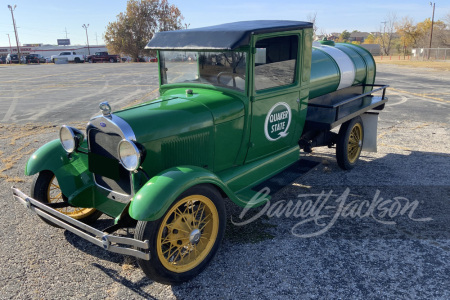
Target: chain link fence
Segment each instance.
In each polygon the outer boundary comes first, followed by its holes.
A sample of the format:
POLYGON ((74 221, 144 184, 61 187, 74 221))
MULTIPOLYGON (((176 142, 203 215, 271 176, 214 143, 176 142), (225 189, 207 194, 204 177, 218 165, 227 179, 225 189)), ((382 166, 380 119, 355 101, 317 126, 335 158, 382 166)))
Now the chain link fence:
POLYGON ((416 49, 412 49, 412 59, 417 60, 450 60, 450 48, 414 48, 416 49))

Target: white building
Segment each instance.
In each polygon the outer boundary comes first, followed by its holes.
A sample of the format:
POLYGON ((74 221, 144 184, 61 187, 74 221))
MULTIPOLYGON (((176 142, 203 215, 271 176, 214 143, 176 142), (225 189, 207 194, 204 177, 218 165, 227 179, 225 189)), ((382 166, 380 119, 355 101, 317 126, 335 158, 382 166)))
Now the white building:
MULTIPOLYGON (((90 45, 89 47, 81 45, 73 45, 63 46, 51 45, 33 44, 33 45, 20 46, 20 51, 21 55, 34 54, 40 54, 45 57, 51 57, 52 55, 56 55, 63 51, 73 51, 77 54, 86 55, 93 54, 96 52, 107 51, 106 45, 90 45)), ((11 48, 8 46, 0 46, 0 56, 6 55, 10 53, 17 54, 17 46, 11 46, 11 48)))

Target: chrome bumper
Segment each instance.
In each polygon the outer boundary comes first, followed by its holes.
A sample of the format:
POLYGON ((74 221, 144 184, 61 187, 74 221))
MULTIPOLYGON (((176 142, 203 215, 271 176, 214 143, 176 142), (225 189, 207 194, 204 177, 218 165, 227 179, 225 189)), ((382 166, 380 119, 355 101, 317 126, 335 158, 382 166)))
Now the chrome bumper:
POLYGON ((52 208, 28 196, 18 189, 13 186, 12 189, 14 198, 23 204, 24 206, 43 218, 63 228, 68 230, 82 238, 108 251, 132 256, 146 260, 150 260, 150 254, 139 250, 128 247, 122 247, 118 244, 128 246, 137 247, 141 249, 148 250, 149 248, 149 241, 147 240, 143 241, 130 238, 116 236, 105 233, 93 227, 67 216, 52 208))

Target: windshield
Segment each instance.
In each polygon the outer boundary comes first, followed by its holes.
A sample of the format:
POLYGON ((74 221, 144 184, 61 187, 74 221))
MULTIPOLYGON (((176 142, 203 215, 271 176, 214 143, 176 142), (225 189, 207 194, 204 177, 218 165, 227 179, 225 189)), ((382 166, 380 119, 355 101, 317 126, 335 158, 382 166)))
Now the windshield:
POLYGON ((247 56, 245 52, 230 51, 216 52, 171 51, 160 51, 161 75, 162 84, 183 83, 200 83, 229 88, 241 91, 245 91, 245 74, 246 70, 247 56))

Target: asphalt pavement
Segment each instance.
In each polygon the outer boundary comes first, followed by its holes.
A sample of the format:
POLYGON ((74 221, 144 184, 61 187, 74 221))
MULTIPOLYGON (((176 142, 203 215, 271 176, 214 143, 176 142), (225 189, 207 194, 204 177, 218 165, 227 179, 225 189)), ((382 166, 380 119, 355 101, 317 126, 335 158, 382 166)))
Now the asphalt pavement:
MULTIPOLYGON (((57 138, 58 126, 67 123, 82 126, 94 115, 99 114, 98 103, 107 100, 115 110, 157 96, 157 65, 150 64, 93 64, 22 66, 0 67, 0 299, 301 299, 450 299, 450 91, 450 72, 407 68, 390 65, 378 65, 377 83, 392 85, 387 93, 389 101, 379 117, 377 153, 363 153, 358 165, 351 171, 341 171, 335 162, 334 149, 318 148, 303 158, 321 163, 277 193, 268 205, 242 214, 242 209, 227 202, 228 223, 226 236, 218 253, 207 269, 192 281, 176 286, 163 285, 147 279, 133 258, 106 252, 66 231, 49 226, 12 199, 10 188, 13 184, 28 193, 32 179, 23 175, 26 161, 33 151, 48 141, 57 138)), ((108 222, 102 218, 97 225, 108 222)))

